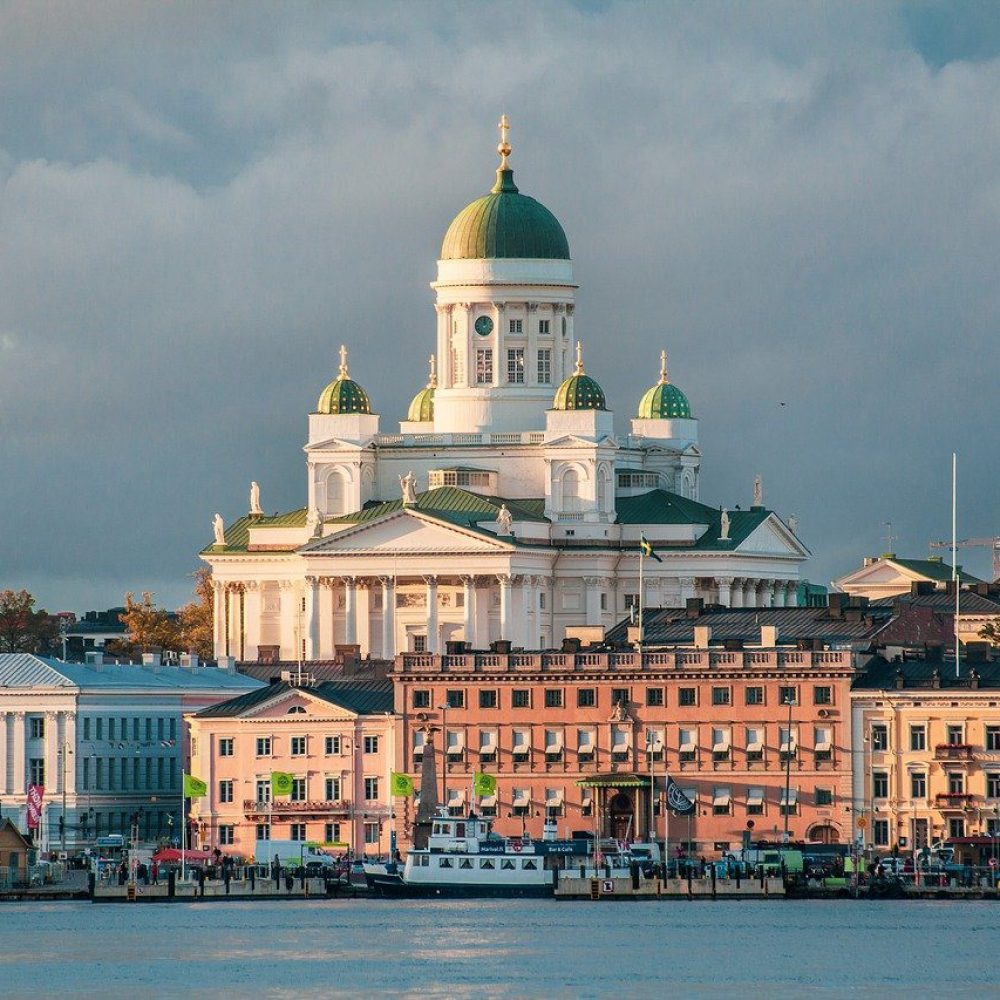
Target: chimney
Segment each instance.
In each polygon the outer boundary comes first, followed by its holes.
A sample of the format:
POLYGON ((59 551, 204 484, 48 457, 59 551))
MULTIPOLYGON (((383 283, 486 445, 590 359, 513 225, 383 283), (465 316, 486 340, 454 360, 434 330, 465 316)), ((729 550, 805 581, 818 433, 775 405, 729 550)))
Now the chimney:
POLYGON ((877 562, 877 558, 873 556, 865 556, 863 559, 863 568, 867 568, 877 562))
POLYGON ((897 666, 895 673, 894 681, 896 689, 903 689, 905 686, 905 674, 902 666, 897 666))
POLYGON ((103 669, 104 659, 103 651, 87 650, 85 653, 85 665, 89 668, 99 672, 103 669))
POLYGON ((708 625, 694 625, 694 638, 693 640, 695 649, 708 649, 710 644, 712 633, 712 628, 708 625))
POLYGON ((161 666, 161 653, 150 652, 150 653, 142 653, 142 666, 161 666))
POLYGON ((197 654, 191 653, 186 653, 180 655, 180 667, 188 669, 197 670, 199 666, 199 658, 197 654))
POLYGON ((227 656, 220 656, 217 660, 217 667, 229 673, 235 673, 235 657, 227 656))
POLYGON ((774 625, 761 625, 760 647, 769 649, 774 648, 778 645, 778 626, 774 625))
POLYGON ((843 609, 848 604, 850 599, 848 594, 844 593, 833 592, 828 595, 828 607, 829 617, 834 618, 841 618, 843 615, 843 609))
POLYGON ((686 598, 686 616, 692 619, 700 617, 704 607, 704 600, 701 598, 686 598))

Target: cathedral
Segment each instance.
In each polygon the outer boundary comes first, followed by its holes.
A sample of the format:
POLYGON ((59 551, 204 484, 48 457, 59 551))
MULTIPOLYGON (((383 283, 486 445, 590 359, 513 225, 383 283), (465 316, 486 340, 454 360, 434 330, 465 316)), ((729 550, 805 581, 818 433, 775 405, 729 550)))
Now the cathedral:
POLYGON ((254 483, 248 513, 228 525, 216 514, 214 543, 201 552, 215 583, 215 653, 243 660, 326 659, 345 649, 385 660, 406 651, 437 653, 464 648, 545 649, 560 645, 568 627, 611 627, 638 606, 641 575, 644 607, 682 606, 689 597, 738 608, 794 605, 801 565, 808 555, 792 524, 765 508, 759 480, 749 509, 727 509, 700 502, 698 424, 686 395, 671 380, 663 352, 657 382, 640 393, 625 436, 616 435, 612 410, 575 334, 575 286, 568 238, 554 214, 515 185, 506 118, 502 120, 495 184, 456 215, 443 236, 434 289, 436 332, 427 383, 415 395, 396 433, 383 430, 374 400, 349 371, 347 348, 341 346, 339 370, 309 414, 306 456, 307 501, 300 509, 272 516, 263 513, 254 483), (640 573, 640 541, 651 546, 640 573))

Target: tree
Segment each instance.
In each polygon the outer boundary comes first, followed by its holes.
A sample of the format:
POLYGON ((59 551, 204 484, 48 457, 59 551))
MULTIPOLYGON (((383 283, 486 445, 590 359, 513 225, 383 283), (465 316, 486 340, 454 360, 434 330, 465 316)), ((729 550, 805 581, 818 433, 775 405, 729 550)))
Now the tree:
POLYGON ((155 649, 165 649, 176 650, 182 647, 181 629, 176 617, 165 610, 154 605, 152 592, 142 592, 140 601, 136 601, 133 592, 125 593, 126 610, 118 619, 127 627, 127 638, 118 645, 124 653, 145 652, 155 649))
POLYGON ((980 631, 979 636, 989 641, 995 645, 1000 645, 1000 617, 987 623, 980 631))
POLYGON ((34 610, 35 598, 31 593, 25 590, 16 591, 7 589, 0 592, 0 652, 11 653, 25 652, 30 653, 47 652, 54 643, 58 632, 58 624, 45 610, 34 610))
POLYGON ((180 609, 178 616, 182 633, 182 642, 187 651, 196 654, 203 660, 210 660, 214 655, 214 594, 211 577, 211 570, 207 567, 202 567, 194 573, 196 599, 180 609))

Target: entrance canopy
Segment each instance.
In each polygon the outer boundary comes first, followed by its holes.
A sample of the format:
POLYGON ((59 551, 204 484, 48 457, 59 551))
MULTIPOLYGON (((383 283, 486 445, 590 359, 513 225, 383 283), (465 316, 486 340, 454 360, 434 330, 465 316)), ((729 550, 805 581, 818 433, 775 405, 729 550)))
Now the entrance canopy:
POLYGON ((576 781, 576 787, 606 789, 637 787, 642 788, 649 788, 652 780, 647 776, 631 772, 615 772, 598 774, 576 781))

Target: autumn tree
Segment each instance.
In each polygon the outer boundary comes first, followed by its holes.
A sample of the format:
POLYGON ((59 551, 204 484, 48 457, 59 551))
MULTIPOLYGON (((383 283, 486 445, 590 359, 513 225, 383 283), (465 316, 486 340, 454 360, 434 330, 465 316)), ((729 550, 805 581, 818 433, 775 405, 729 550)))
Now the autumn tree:
POLYGON ((176 650, 182 647, 181 629, 176 617, 154 604, 152 592, 142 592, 140 600, 136 601, 134 594, 130 592, 125 594, 125 612, 119 616, 119 620, 126 626, 127 632, 126 638, 120 645, 122 652, 128 653, 149 651, 155 649, 165 649, 176 650))
POLYGON ((194 573, 196 599, 180 609, 178 615, 182 636, 183 647, 189 652, 197 654, 201 660, 210 660, 214 655, 214 596, 210 568, 202 567, 194 573))
POLYGON ((9 653, 25 652, 30 653, 47 652, 54 645, 58 631, 58 625, 53 617, 43 610, 35 610, 35 597, 24 589, 17 591, 7 589, 0 591, 0 652, 9 653))
POLYGON ((995 645, 1000 645, 1000 619, 994 619, 986 624, 979 632, 980 637, 989 641, 995 645))

